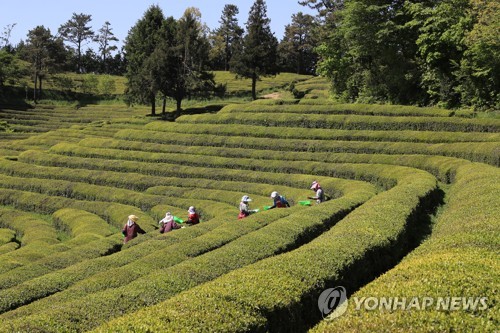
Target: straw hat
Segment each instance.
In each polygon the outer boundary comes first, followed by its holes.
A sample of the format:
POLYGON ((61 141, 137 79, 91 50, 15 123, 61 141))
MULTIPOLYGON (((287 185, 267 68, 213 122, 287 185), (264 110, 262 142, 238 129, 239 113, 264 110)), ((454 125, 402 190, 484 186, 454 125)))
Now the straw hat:
POLYGON ((137 222, 138 218, 136 215, 130 215, 129 214, 128 219, 134 222, 137 222))

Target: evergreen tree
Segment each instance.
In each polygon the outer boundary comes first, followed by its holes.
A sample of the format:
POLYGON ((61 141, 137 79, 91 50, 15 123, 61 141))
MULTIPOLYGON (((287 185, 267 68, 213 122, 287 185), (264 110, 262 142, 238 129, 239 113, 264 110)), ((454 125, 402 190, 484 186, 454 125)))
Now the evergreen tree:
POLYGON ((173 21, 173 19, 168 19, 164 27, 163 37, 155 51, 148 62, 152 66, 156 84, 165 97, 173 98, 176 102, 176 117, 180 116, 182 110, 181 106, 182 100, 188 97, 207 97, 214 89, 215 84, 213 74, 206 71, 209 47, 207 35, 201 20, 201 14, 197 8, 188 8, 179 21, 173 21))
POLYGON ((151 105, 151 114, 156 115, 156 95, 159 89, 153 74, 153 63, 147 60, 155 50, 156 46, 161 39, 162 26, 165 20, 162 10, 157 4, 149 7, 143 16, 130 30, 125 42, 124 50, 125 50, 127 65, 127 71, 126 76, 128 80, 126 92, 128 103, 138 102, 151 105))
POLYGON ((233 56, 231 62, 231 71, 237 74, 237 76, 251 79, 252 83, 252 98, 256 100, 256 83, 259 78, 263 76, 270 76, 275 75, 279 72, 277 51, 278 41, 270 29, 270 20, 267 16, 267 8, 264 0, 256 0, 251 8, 246 26, 246 33, 241 44, 233 56))
POLYGON ((227 4, 224 8, 219 22, 221 26, 212 34, 211 39, 212 44, 210 58, 213 64, 213 69, 222 69, 226 71, 229 70, 229 64, 233 55, 235 46, 241 39, 244 31, 238 24, 237 16, 239 12, 238 6, 227 4))
POLYGON ((290 72, 294 72, 298 74, 314 74, 317 58, 317 54, 314 50, 318 42, 314 36, 318 26, 313 16, 300 12, 292 15, 292 23, 286 26, 284 36, 280 43, 278 48, 280 57, 280 66, 282 71, 290 72))
POLYGON ((10 39, 10 38, 12 31, 16 25, 16 23, 12 23, 14 24, 9 24, 5 27, 4 28, 2 35, 0 35, 0 50, 2 49, 11 48, 10 39))
POLYGON ((82 47, 86 40, 92 40, 94 36, 94 33, 88 25, 91 20, 91 15, 73 13, 72 18, 65 23, 59 27, 58 31, 62 38, 66 41, 70 43, 75 45, 76 49, 77 57, 77 69, 80 74, 82 71, 82 47))
POLYGON ((109 69, 108 58, 111 57, 111 52, 117 50, 117 45, 111 45, 111 42, 117 42, 119 41, 117 37, 115 37, 110 26, 111 25, 107 20, 99 30, 99 33, 95 37, 94 41, 98 43, 99 47, 98 49, 100 54, 102 66, 105 73, 109 73, 109 69))
POLYGON ((26 48, 24 50, 26 58, 31 64, 34 83, 33 100, 36 102, 43 92, 42 86, 43 80, 49 72, 56 69, 65 62, 65 53, 62 39, 53 37, 51 34, 50 29, 47 29, 43 26, 39 26, 29 31, 26 48))

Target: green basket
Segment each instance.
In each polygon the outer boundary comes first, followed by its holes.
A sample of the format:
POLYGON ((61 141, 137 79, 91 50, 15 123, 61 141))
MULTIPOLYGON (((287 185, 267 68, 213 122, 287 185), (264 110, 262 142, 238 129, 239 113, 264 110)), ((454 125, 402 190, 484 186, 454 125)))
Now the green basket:
POLYGON ((299 204, 303 206, 311 206, 311 202, 310 200, 306 200, 304 201, 298 201, 299 204))
POLYGON ((265 206, 264 205, 263 210, 268 210, 273 206, 265 206))
POLYGON ((180 218, 176 216, 173 217, 174 221, 174 222, 179 223, 184 223, 184 221, 180 218))

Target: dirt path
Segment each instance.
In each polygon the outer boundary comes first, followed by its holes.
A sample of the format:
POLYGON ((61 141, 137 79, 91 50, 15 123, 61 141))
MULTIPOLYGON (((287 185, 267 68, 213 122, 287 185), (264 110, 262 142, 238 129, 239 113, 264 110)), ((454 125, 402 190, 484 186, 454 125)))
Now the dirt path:
POLYGON ((269 99, 277 99, 281 98, 281 94, 277 92, 275 92, 270 94, 264 95, 263 94, 262 98, 269 99))

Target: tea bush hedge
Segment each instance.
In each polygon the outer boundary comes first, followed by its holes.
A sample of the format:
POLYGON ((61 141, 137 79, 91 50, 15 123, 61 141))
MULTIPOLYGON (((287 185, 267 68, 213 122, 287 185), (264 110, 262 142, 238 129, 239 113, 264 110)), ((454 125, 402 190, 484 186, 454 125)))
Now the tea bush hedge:
POLYGON ((164 302, 118 319, 109 321, 99 331, 141 330, 146 331, 206 330, 215 331, 283 331, 296 330, 307 323, 311 315, 302 309, 311 303, 303 300, 313 298, 328 282, 345 280, 344 276, 356 273, 349 283, 355 286, 378 273, 405 254, 404 248, 413 243, 414 231, 420 228, 414 214, 419 210, 428 210, 434 203, 437 187, 435 178, 424 172, 396 167, 397 171, 393 176, 398 178, 398 185, 387 191, 379 194, 359 207, 329 231, 307 244, 293 251, 261 261, 253 265, 235 270, 209 283, 195 287, 164 302))
POLYGON ((498 327, 498 250, 500 227, 498 222, 499 208, 497 203, 500 192, 500 176, 498 169, 477 164, 464 164, 456 169, 456 182, 449 192, 446 205, 437 217, 435 229, 430 238, 393 268, 352 295, 346 313, 337 319, 320 323, 312 332, 346 332, 379 331, 391 326, 393 332, 418 331, 470 331, 495 332, 498 327), (406 298, 406 305, 393 309, 378 308, 370 311, 363 307, 357 310, 352 297, 372 297, 376 298, 393 297, 406 298), (437 309, 439 297, 444 298, 458 297, 460 301, 457 309, 444 307, 437 309), (463 309, 462 297, 476 299, 486 296, 485 305, 463 309), (413 307, 413 310, 403 310, 415 296, 420 307, 413 307), (430 299, 433 303, 422 306, 424 297, 430 299))
POLYGON ((145 115, 151 110, 142 106, 126 107, 118 105, 39 106, 25 110, 0 109, 0 120, 9 132, 0 134, 0 332, 150 331, 306 331, 384 331, 391 327, 396 331, 494 331, 498 325, 496 303, 498 228, 498 181, 500 121, 492 115, 481 117, 471 111, 380 105, 340 105, 328 99, 328 82, 322 77, 301 82, 291 74, 265 83, 289 87, 281 98, 217 103, 222 110, 200 115, 187 112, 173 122, 145 115), (338 285, 346 286, 351 297, 427 294, 435 298, 444 293, 488 296, 487 310, 446 312, 432 311, 349 311, 333 322, 323 322, 317 299, 324 289, 338 285), (158 221, 168 211, 184 219, 190 205, 196 206, 203 220, 198 225, 160 234, 158 221), (146 233, 124 244, 120 232, 129 214, 137 214, 146 233), (322 183, 329 200, 319 205, 303 206, 297 204, 314 193, 309 189, 314 179, 322 183), (283 193, 292 204, 292 208, 263 211, 273 190, 283 193), (252 197, 251 207, 262 211, 238 221, 238 203, 244 193, 252 197), (8 230, 2 241, 2 229, 8 230))

